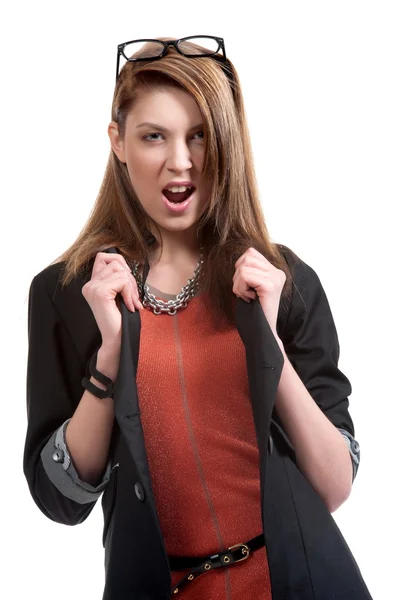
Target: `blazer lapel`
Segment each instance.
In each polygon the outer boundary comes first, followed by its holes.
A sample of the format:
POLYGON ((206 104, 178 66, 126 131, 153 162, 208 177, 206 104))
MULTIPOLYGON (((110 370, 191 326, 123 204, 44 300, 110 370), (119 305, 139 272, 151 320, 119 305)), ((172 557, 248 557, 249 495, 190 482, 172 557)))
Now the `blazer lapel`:
POLYGON ((265 501, 264 495, 265 491, 264 483, 265 479, 267 455, 267 443, 269 438, 271 419, 277 390, 284 362, 284 357, 261 307, 259 300, 257 298, 249 303, 237 298, 236 309, 236 319, 237 329, 246 349, 246 358, 249 386, 250 398, 253 414, 260 458, 260 475, 262 506, 265 501))

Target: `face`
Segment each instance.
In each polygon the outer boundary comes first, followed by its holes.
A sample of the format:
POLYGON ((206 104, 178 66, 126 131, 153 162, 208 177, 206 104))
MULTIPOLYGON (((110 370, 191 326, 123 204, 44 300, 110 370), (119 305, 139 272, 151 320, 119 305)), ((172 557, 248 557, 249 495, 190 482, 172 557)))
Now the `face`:
MULTIPOLYGON (((204 159, 204 137, 202 117, 194 98, 185 91, 172 88, 164 90, 144 92, 139 98, 127 116, 125 135, 124 139, 120 139, 116 123, 111 123, 108 130, 112 147, 119 159, 126 164, 133 188, 143 208, 165 233, 186 231, 191 227, 196 235, 195 224, 203 213, 208 203, 207 187, 201 175, 204 159), (173 196, 165 189, 183 184, 195 189, 190 195, 187 207, 177 212, 171 209, 166 201, 166 196, 171 200, 177 200, 188 195, 190 191, 181 192, 179 196, 173 196)), ((173 208, 185 205, 171 203, 173 208)))

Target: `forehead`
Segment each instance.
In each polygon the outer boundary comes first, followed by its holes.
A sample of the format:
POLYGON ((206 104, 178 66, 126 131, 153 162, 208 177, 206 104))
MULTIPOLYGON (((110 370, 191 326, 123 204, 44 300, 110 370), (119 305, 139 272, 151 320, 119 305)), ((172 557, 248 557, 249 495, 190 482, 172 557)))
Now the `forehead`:
POLYGON ((153 89, 140 92, 134 104, 129 113, 128 118, 131 124, 136 126, 143 122, 148 121, 162 125, 167 128, 177 126, 189 126, 202 123, 202 116, 195 100, 187 91, 171 87, 161 89, 153 89))

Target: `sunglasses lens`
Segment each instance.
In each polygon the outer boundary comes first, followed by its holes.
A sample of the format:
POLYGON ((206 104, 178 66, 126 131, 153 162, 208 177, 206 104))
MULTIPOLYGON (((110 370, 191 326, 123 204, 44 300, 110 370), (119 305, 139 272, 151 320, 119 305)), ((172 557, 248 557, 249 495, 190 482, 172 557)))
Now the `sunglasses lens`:
POLYGON ((159 43, 155 41, 135 41, 128 44, 124 47, 123 54, 126 59, 131 58, 154 58, 160 56, 164 48, 163 44, 159 43))
POLYGON ((179 49, 185 54, 189 56, 201 55, 204 56, 211 56, 215 54, 219 49, 219 42, 213 38, 199 37, 191 37, 181 41, 178 45, 179 49))

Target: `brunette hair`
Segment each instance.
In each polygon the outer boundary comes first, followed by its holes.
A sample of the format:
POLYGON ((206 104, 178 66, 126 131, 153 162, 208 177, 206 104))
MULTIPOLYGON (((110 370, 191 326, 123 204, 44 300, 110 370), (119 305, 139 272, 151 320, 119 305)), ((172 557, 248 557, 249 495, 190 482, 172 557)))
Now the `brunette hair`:
MULTIPOLYGON (((205 144, 203 177, 211 183, 210 200, 207 209, 198 222, 198 239, 203 248, 204 262, 201 277, 201 287, 208 299, 216 327, 226 322, 231 325, 235 324, 232 284, 236 261, 251 246, 260 252, 276 267, 286 272, 286 280, 280 300, 288 306, 292 290, 292 273, 283 253, 283 247, 270 239, 259 198, 252 153, 241 88, 238 75, 232 63, 228 61, 229 75, 220 63, 210 57, 190 58, 180 55, 170 46, 166 55, 159 60, 127 62, 121 70, 114 92, 111 120, 117 123, 122 139, 125 134, 126 118, 140 93, 150 89, 164 90, 172 86, 187 91, 195 100, 203 117, 205 144)), ((159 232, 157 225, 144 211, 132 187, 126 165, 120 161, 111 149, 103 180, 96 201, 87 221, 74 243, 53 262, 65 262, 60 282, 64 286, 80 273, 90 274, 95 255, 114 245, 127 260, 144 260, 149 253, 148 236, 151 224, 159 232)), ((201 47, 192 44, 194 53, 201 47)), ((161 41, 172 39, 163 37, 161 41)), ((162 245, 161 234, 158 241, 162 245)))

